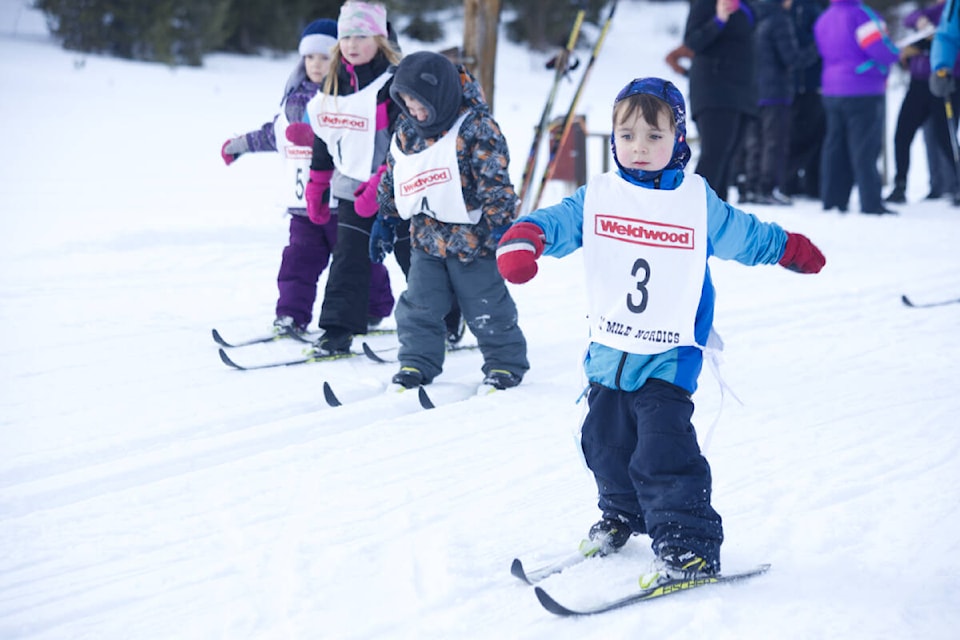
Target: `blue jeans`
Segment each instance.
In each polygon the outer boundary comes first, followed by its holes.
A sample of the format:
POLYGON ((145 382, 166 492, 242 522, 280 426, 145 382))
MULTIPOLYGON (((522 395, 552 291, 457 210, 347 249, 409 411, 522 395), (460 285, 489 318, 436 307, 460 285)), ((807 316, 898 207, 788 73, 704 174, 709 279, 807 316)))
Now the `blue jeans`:
POLYGON ((820 174, 822 207, 826 210, 836 207, 846 212, 853 185, 857 185, 860 198, 861 212, 876 213, 883 209, 881 189, 882 181, 877 165, 883 147, 885 102, 885 95, 869 96, 822 96, 826 118, 826 132, 822 149, 820 174))

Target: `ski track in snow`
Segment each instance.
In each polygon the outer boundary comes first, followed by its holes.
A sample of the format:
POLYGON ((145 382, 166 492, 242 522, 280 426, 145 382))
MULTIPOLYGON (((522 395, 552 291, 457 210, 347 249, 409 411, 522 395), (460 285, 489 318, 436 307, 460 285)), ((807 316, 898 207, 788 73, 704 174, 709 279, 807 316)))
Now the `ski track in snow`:
MULTIPOLYGON (((743 405, 703 372, 694 420, 713 469, 715 505, 724 518, 723 566, 732 571, 772 562, 770 573, 742 584, 713 587, 591 618, 564 621, 541 610, 531 590, 508 574, 514 556, 531 568, 573 550, 597 515, 595 483, 576 453, 586 301, 580 256, 541 260, 538 278, 513 290, 533 367, 519 388, 421 410, 414 394, 380 394, 333 409, 322 400, 324 379, 346 400, 383 387, 396 368, 357 359, 264 371, 236 372, 220 364, 210 328, 236 339, 262 332, 272 319, 276 272, 288 225, 275 206, 276 159, 250 154, 226 170, 217 154, 224 137, 253 129, 271 116, 293 60, 210 55, 203 69, 172 69, 62 51, 30 27, 37 12, 0 7, 0 104, 8 161, 0 175, 0 435, 0 637, 33 640, 138 638, 617 638, 621 637, 951 639, 960 625, 960 484, 956 333, 960 304, 927 309, 905 308, 902 293, 919 303, 960 296, 959 212, 944 201, 928 202, 922 141, 913 150, 908 200, 898 217, 823 214, 815 202, 749 211, 813 238, 828 258, 818 277, 711 260, 718 295, 716 325, 726 343, 721 374, 743 405)), ((605 130, 613 95, 634 75, 661 74, 686 87, 660 60, 680 39, 687 4, 623 1, 581 105, 593 132, 605 130)), ((519 51, 502 38, 495 113, 512 147, 512 171, 521 172, 532 130, 551 74, 541 70, 546 56, 519 51)), ((566 606, 586 605, 633 588, 653 556, 642 535, 616 556, 582 563, 542 582, 566 606)), ((479 352, 450 354, 439 382, 451 393, 481 380, 479 352)), ((304 346, 292 341, 230 350, 243 363, 298 356, 304 346)), ((889 140, 905 84, 895 73, 888 96, 889 140)), ((607 143, 591 140, 587 155, 592 171, 607 143)), ((576 84, 564 82, 556 104, 567 105, 576 84)), ((395 293, 402 291, 402 273, 388 257, 395 293)))

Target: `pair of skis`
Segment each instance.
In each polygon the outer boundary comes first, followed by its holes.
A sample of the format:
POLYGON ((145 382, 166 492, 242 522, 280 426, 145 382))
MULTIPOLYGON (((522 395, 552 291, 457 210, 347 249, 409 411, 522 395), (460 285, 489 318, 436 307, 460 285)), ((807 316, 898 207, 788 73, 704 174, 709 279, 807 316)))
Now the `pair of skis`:
POLYGON ((274 332, 238 341, 231 342, 224 339, 218 330, 215 328, 211 330, 213 340, 222 347, 227 348, 236 348, 260 344, 275 342, 287 339, 291 339, 308 344, 312 342, 312 334, 308 333, 286 332, 282 332, 278 333, 274 332))
MULTIPOLYGON (((239 363, 227 353, 226 349, 231 349, 260 344, 265 344, 289 339, 307 345, 312 345, 314 335, 309 333, 294 333, 294 332, 256 336, 244 340, 231 342, 224 339, 217 329, 212 329, 212 336, 215 342, 220 345, 219 356, 222 362, 229 367, 242 371, 285 367, 321 362, 339 360, 360 357, 367 357, 379 362, 385 362, 386 353, 396 350, 396 346, 375 351, 364 343, 364 350, 341 353, 326 354, 307 350, 301 357, 265 363, 245 365, 239 363)), ((365 335, 391 335, 397 332, 393 329, 382 329, 378 330, 371 330, 365 335)))
MULTIPOLYGON (((440 405, 466 400, 471 397, 488 395, 497 391, 493 386, 483 384, 477 385, 459 384, 443 385, 443 383, 436 383, 432 385, 434 393, 429 392, 426 387, 420 386, 416 388, 417 399, 421 408, 425 410, 433 409, 440 405)), ((330 407, 339 407, 347 403, 360 402, 377 397, 385 392, 389 395, 411 392, 415 389, 406 389, 396 385, 384 385, 372 392, 362 392, 359 398, 347 400, 335 392, 329 382, 323 381, 323 395, 326 402, 330 407)))
POLYGON ((671 579, 647 589, 639 589, 623 596, 604 599, 591 606, 572 608, 561 604, 544 589, 535 585, 542 580, 595 556, 586 556, 579 552, 563 557, 528 572, 519 559, 514 559, 511 568, 511 574, 529 585, 535 586, 534 591, 537 598, 543 608, 556 615, 565 617, 593 615, 614 610, 710 585, 724 584, 742 581, 765 573, 770 569, 770 564, 762 564, 750 570, 727 574, 721 574, 685 579, 671 579))
POLYGON ((559 152, 564 146, 572 128, 579 102, 613 20, 618 0, 613 0, 608 14, 579 82, 573 98, 565 116, 556 149, 552 151, 534 197, 528 201, 540 145, 549 126, 549 122, 559 85, 567 71, 569 60, 578 40, 586 10, 581 8, 578 12, 565 48, 556 63, 554 80, 538 124, 534 136, 525 166, 519 193, 522 213, 528 213, 538 207, 545 186, 554 176, 559 158, 559 152))

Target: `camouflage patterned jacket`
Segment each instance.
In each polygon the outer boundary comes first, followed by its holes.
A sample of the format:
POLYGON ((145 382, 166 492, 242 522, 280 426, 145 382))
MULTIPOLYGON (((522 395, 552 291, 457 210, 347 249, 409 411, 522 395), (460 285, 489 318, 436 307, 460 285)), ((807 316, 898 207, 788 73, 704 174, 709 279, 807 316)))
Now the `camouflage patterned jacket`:
MULTIPOLYGON (((508 173, 509 153, 506 140, 483 97, 481 87, 465 69, 459 67, 463 96, 460 114, 470 111, 461 127, 457 142, 458 164, 463 195, 467 210, 482 208, 482 216, 476 225, 445 223, 422 214, 414 215, 410 222, 412 247, 441 258, 455 255, 463 262, 469 262, 479 257, 494 256, 499 239, 516 217, 518 199, 508 173)), ((423 139, 406 115, 402 114, 397 121, 396 136, 398 146, 403 152, 412 153, 421 151, 434 143, 437 139, 423 139)), ((393 195, 394 191, 393 172, 394 158, 388 153, 386 170, 381 180, 378 192, 380 216, 398 217, 393 195)))

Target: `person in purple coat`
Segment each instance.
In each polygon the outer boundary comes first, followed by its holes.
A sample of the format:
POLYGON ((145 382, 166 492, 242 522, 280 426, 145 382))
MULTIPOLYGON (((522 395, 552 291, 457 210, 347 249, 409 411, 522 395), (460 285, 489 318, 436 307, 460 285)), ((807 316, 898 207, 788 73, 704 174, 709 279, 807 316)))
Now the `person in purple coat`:
POLYGON ((853 184, 858 186, 861 212, 868 214, 887 214, 895 213, 884 206, 881 193, 882 183, 877 164, 883 146, 886 80, 890 69, 899 59, 899 50, 889 37, 884 23, 869 7, 857 0, 831 0, 831 6, 821 14, 814 26, 814 35, 822 60, 822 100, 828 122, 821 157, 821 197, 825 211, 835 208, 846 213, 853 184))
MULTIPOLYGON (((228 139, 221 148, 221 156, 228 166, 245 153, 281 152, 286 166, 288 179, 284 197, 290 219, 288 245, 284 248, 277 280, 279 293, 273 326, 276 335, 297 336, 304 334, 311 321, 317 294, 317 281, 329 262, 337 237, 337 218, 316 222, 309 219, 304 198, 304 188, 312 154, 310 147, 298 145, 286 139, 286 126, 303 121, 307 103, 318 91, 329 66, 331 49, 337 42, 337 22, 330 19, 320 19, 310 23, 303 31, 298 49, 301 58, 288 80, 281 104, 281 112, 259 129, 228 139)), ((394 303, 388 272, 383 265, 377 265, 373 272, 369 289, 368 315, 372 325, 391 314, 394 303)))

